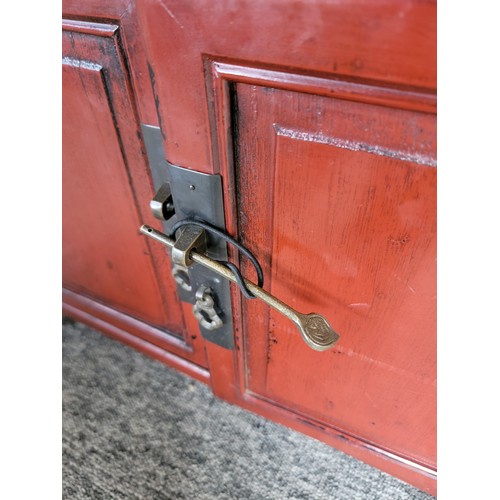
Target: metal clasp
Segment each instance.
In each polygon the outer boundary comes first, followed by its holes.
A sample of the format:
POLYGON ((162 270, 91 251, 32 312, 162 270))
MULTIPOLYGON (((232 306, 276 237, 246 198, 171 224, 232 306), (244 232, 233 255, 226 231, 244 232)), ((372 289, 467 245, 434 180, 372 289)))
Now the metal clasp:
MULTIPOLYGON (((293 308, 248 280, 243 278, 246 286, 252 294, 294 322, 298 329, 305 343, 314 350, 323 351, 334 346, 340 337, 333 329, 326 318, 317 313, 302 314, 293 308)), ((198 287, 196 294, 196 303, 193 309, 202 326, 209 330, 218 329, 213 297, 211 301, 209 290, 205 287, 198 287)), ((216 261, 205 255, 199 253, 193 249, 189 255, 189 260, 211 270, 230 281, 238 284, 238 279, 232 270, 222 263, 216 261)), ((167 236, 144 224, 140 229, 141 233, 146 235, 168 247, 175 248, 176 242, 167 236)))
MULTIPOLYGON (((187 226, 178 230, 178 235, 171 251, 172 259, 174 266, 174 277, 177 283, 184 287, 185 290, 192 290, 191 285, 186 283, 187 272, 187 268, 193 264, 191 257, 191 252, 202 253, 206 251, 207 243, 206 233, 203 229, 193 226, 187 226), (185 281, 181 284, 181 278, 185 281)), ((202 283, 198 288, 195 294, 196 301, 193 307, 193 313, 202 327, 210 331, 216 330, 223 326, 223 321, 217 313, 215 309, 215 304, 214 295, 212 289, 202 283)))
POLYGON ((179 229, 177 237, 171 253, 173 264, 186 268, 192 265, 193 262, 190 256, 191 251, 196 251, 199 253, 205 253, 207 245, 205 230, 194 226, 188 226, 183 228, 179 229))
POLYGON ((195 295, 196 297, 196 302, 193 308, 194 315, 202 326, 208 330, 212 331, 220 328, 224 323, 215 310, 215 303, 214 298, 212 295, 212 290, 208 287, 201 285, 198 289, 195 295))

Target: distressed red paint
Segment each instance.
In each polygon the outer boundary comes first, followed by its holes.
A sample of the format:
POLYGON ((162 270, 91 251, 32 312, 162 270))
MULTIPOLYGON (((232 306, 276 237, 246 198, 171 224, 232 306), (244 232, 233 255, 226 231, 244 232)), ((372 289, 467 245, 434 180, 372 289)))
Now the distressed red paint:
POLYGON ((64 110, 64 305, 66 312, 211 385, 216 395, 310 435, 435 494, 435 170, 436 6, 431 2, 314 2, 237 2, 140 0, 136 2, 64 0, 64 110), (255 302, 244 302, 233 292, 236 350, 229 351, 203 341, 187 305, 179 304, 163 250, 139 237, 136 228, 142 222, 158 227, 147 208, 152 191, 140 130, 140 122, 162 127, 166 157, 173 163, 200 171, 223 174, 227 228, 260 256, 266 273, 266 287, 302 311, 314 310, 327 316, 342 336, 337 347, 321 354, 307 349, 289 323, 255 302))

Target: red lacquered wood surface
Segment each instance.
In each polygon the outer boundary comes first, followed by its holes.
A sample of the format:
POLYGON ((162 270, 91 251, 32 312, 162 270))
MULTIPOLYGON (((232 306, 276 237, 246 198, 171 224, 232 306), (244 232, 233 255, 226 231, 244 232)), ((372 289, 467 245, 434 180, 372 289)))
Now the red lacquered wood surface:
MULTIPOLYGON (((112 38, 121 68, 117 77, 122 83, 110 99, 124 91, 138 116, 119 127, 122 137, 132 137, 134 119, 162 127, 166 156, 172 163, 206 172, 223 173, 227 227, 260 255, 266 270, 266 286, 298 308, 316 310, 327 315, 343 337, 336 350, 324 353, 309 352, 286 322, 258 305, 242 303, 238 292, 233 293, 233 314, 237 350, 233 353, 201 340, 188 307, 179 308, 170 277, 163 277, 165 257, 149 246, 157 286, 166 311, 174 308, 179 339, 168 335, 162 347, 173 353, 160 359, 205 381, 209 374, 179 361, 180 357, 202 363, 205 349, 211 386, 217 395, 322 440, 430 492, 435 494, 435 213, 435 169, 436 3, 407 0, 311 3, 239 0, 230 4, 211 1, 117 0, 64 0, 64 14, 89 26, 72 29, 88 37, 93 23, 118 27, 112 38)), ((130 343, 133 334, 158 345, 161 329, 134 320, 115 309, 104 309, 97 301, 67 292, 65 299, 68 309, 79 311, 81 320, 99 316, 103 330, 130 343)), ((147 213, 151 187, 143 162, 129 168, 137 212, 146 223, 156 225, 147 213)), ((98 58, 84 55, 71 56, 106 66, 98 58)), ((159 353, 138 342, 134 346, 157 357, 159 353)), ((95 43, 95 32, 80 48, 95 43)))
MULTIPOLYGON (((146 50, 141 26, 138 21, 135 1, 117 0, 64 0, 62 8, 63 12, 63 18, 72 24, 72 30, 80 20, 86 25, 109 23, 119 27, 119 42, 128 63, 127 68, 130 78, 130 85, 133 91, 137 112, 142 123, 158 126, 157 102, 154 95, 154 86, 151 82, 154 78, 146 50), (77 23, 69 21, 74 19, 77 23)), ((85 32, 87 28, 78 28, 85 32)))
POLYGON ((436 4, 431 1, 405 0, 384 0, 296 2, 242 0, 226 3, 209 0, 182 1, 137 0, 137 11, 148 47, 149 59, 155 75, 160 114, 167 138, 166 149, 168 158, 173 163, 207 171, 218 167, 217 158, 212 158, 210 143, 211 130, 205 97, 206 71, 203 62, 212 59, 250 63, 260 67, 279 67, 302 75, 321 74, 377 81, 382 85, 389 84, 434 90, 436 85, 436 4))
POLYGON ((240 85, 235 89, 238 106, 238 217, 242 240, 257 253, 264 265, 270 291, 300 311, 324 313, 343 337, 337 349, 323 353, 314 352, 303 343, 294 326, 282 316, 254 302, 244 302, 245 319, 244 358, 245 389, 418 462, 435 468, 435 321, 435 263, 436 211, 434 158, 435 118, 431 115, 283 91, 240 85))
POLYGON ((144 331, 144 337, 150 342, 189 358, 201 365, 205 365, 205 355, 198 338, 191 338, 185 327, 182 308, 170 275, 166 252, 139 236, 138 229, 143 220, 158 225, 149 213, 148 202, 153 195, 139 127, 124 60, 120 50, 118 26, 106 23, 68 21, 64 24, 63 41, 63 281, 65 287, 112 307, 123 314, 137 318, 155 327, 154 331, 144 331), (170 333, 183 339, 182 346, 172 340, 170 333))
MULTIPOLYGON (((270 403, 321 430, 327 443, 338 435, 349 436, 350 444, 389 457, 381 467, 428 491, 435 492, 436 446, 436 361, 435 192, 436 170, 435 98, 431 94, 388 89, 319 78, 306 78, 254 68, 249 77, 249 68, 214 62, 212 67, 215 110, 222 168, 229 185, 227 191, 228 221, 241 240, 257 254, 264 267, 268 289, 301 312, 317 311, 329 318, 342 337, 337 348, 323 353, 312 352, 302 341, 293 324, 257 301, 241 303, 243 328, 238 337, 240 397, 266 413, 270 403)), ((371 462, 374 457, 360 456, 371 462)))

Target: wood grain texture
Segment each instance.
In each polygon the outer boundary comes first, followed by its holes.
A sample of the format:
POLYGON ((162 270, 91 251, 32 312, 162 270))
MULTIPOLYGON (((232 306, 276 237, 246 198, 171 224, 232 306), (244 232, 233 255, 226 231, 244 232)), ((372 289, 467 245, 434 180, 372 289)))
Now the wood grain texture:
POLYGON ((435 130, 429 116, 410 113, 312 97, 237 85, 239 136, 238 147, 238 178, 240 237, 265 262, 270 291, 302 312, 315 311, 328 317, 343 337, 337 349, 319 355, 304 345, 291 324, 274 311, 267 315, 259 305, 245 303, 245 372, 248 390, 319 419, 419 463, 435 467, 436 440, 435 361, 435 236, 435 169, 430 166, 435 130))
POLYGON ((232 402, 246 409, 319 440, 386 472, 435 495, 436 491, 436 476, 435 471, 410 460, 406 460, 366 441, 344 433, 339 429, 326 427, 323 423, 280 406, 274 401, 269 401, 261 397, 257 397, 248 392, 241 394, 238 390, 233 381, 238 379, 237 367, 235 367, 234 358, 231 352, 213 344, 207 344, 207 353, 210 366, 220 368, 211 370, 211 377, 210 382, 212 389, 217 396, 232 402))
MULTIPOLYGON (((409 0, 299 3, 276 0, 256 3, 245 0, 231 2, 142 0, 134 1, 64 0, 63 10, 72 20, 75 44, 65 42, 66 56, 86 74, 102 70, 109 77, 110 60, 119 62, 118 87, 111 92, 111 101, 124 93, 135 116, 118 128, 124 138, 134 137, 133 120, 162 126, 166 156, 171 162, 208 173, 223 173, 227 226, 263 258, 269 288, 296 306, 315 309, 327 315, 343 336, 337 349, 317 357, 305 349, 285 322, 254 303, 244 305, 233 287, 233 313, 236 341, 236 353, 207 344, 195 336, 196 326, 186 307, 179 307, 168 278, 161 279, 166 257, 148 244, 151 270, 166 309, 177 308, 181 340, 168 338, 164 348, 199 357, 196 363, 209 365, 211 386, 217 395, 322 440, 430 492, 436 493, 434 448, 435 366, 435 227, 433 222, 435 175, 436 2, 409 0)), ((142 163, 128 162, 137 215, 155 228, 156 221, 146 218, 152 186, 142 163)), ((157 331, 142 325, 133 333, 158 345, 157 331)), ((159 313, 155 300, 146 307, 159 313)), ((76 179, 85 169, 73 172, 76 179)))
POLYGON ((118 37, 119 26, 106 23, 85 23, 78 20, 64 23, 63 43, 63 282, 72 290, 85 294, 156 327, 164 331, 164 337, 175 333, 191 348, 183 354, 201 364, 205 364, 204 351, 197 335, 191 335, 184 323, 182 307, 177 298, 175 285, 170 275, 167 256, 162 249, 152 245, 139 235, 138 229, 142 221, 159 226, 147 209, 153 194, 133 98, 118 37))
MULTIPOLYGON (((226 207, 238 207, 237 211, 226 211, 231 228, 256 253, 264 266, 268 289, 302 312, 316 311, 328 317, 342 336, 338 349, 319 354, 307 348, 289 322, 256 301, 237 303, 235 314, 244 324, 237 337, 240 395, 233 396, 274 405, 321 429, 325 435, 340 433, 400 463, 399 467, 387 461, 384 469, 428 491, 435 491, 435 396, 435 208, 435 114, 414 111, 415 103, 426 101, 422 109, 436 108, 430 97, 416 98, 414 93, 394 92, 394 107, 388 99, 383 106, 372 104, 378 88, 366 89, 355 103, 346 88, 347 99, 325 97, 328 84, 335 88, 336 82, 323 81, 316 97, 308 81, 306 93, 299 93, 299 76, 290 78, 290 91, 280 90, 287 86, 282 77, 277 86, 266 70, 253 69, 253 85, 240 83, 238 71, 227 71, 214 61, 213 81, 214 119, 218 126, 219 158, 224 178, 228 181, 226 207), (232 126, 233 138, 224 132, 232 126), (409 111, 403 108, 407 98, 409 111)), ((242 68, 242 81, 247 82, 247 68, 242 68)))
POLYGON ((101 25, 108 23, 120 28, 120 35, 119 42, 121 47, 128 55, 128 63, 126 68, 136 101, 136 106, 138 114, 142 123, 158 126, 157 100, 154 91, 154 74, 150 70, 150 64, 136 10, 136 2, 123 0, 84 0, 64 0, 62 8, 66 26, 71 25, 71 30, 84 32, 90 28, 89 34, 95 35, 101 25))
POLYGON ((167 137, 166 152, 169 162, 211 172, 210 126, 204 92, 205 78, 203 56, 239 64, 251 63, 261 68, 284 69, 304 75, 333 76, 399 86, 434 90, 436 83, 436 6, 434 2, 392 0, 388 1, 366 0, 354 3, 348 0, 309 2, 284 2, 280 0, 261 2, 246 0, 224 3, 207 0, 184 1, 138 0, 137 6, 150 60, 156 76, 160 113, 167 137))

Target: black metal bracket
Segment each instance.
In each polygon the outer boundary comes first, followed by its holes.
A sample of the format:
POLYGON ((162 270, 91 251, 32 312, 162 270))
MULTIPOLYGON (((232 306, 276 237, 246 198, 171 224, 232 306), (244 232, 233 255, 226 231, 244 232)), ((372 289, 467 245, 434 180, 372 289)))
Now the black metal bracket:
MULTIPOLYGON (((221 176, 202 173, 170 164, 164 157, 161 132, 158 127, 141 124, 154 186, 157 194, 152 202, 152 211, 162 215, 164 232, 169 234, 175 223, 186 218, 200 218, 218 228, 225 230, 222 183, 221 176)), ((172 263, 172 272, 176 281, 178 294, 181 301, 196 304, 196 291, 204 286, 211 289, 217 312, 224 324, 215 330, 209 330, 200 325, 201 334, 207 340, 227 349, 234 349, 234 337, 229 283, 213 272, 195 262, 191 267, 183 268, 172 263)), ((227 248, 225 240, 213 234, 207 234, 206 254, 214 260, 227 260, 227 248)))

